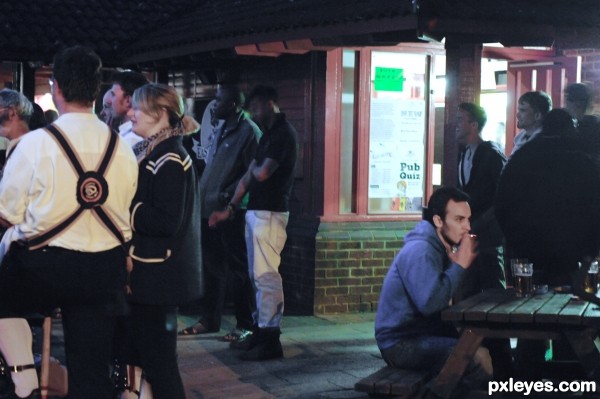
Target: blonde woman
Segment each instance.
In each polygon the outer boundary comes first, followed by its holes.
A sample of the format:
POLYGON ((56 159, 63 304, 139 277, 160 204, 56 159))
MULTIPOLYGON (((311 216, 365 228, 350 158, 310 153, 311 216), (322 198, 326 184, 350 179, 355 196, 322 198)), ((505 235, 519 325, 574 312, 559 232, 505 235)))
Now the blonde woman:
POLYGON ((137 191, 131 206, 131 224, 134 232, 129 253, 131 259, 128 283, 128 294, 131 311, 129 318, 129 346, 133 351, 135 363, 143 369, 147 380, 151 385, 154 399, 184 399, 185 395, 177 364, 176 349, 177 327, 177 305, 199 298, 202 290, 200 239, 200 217, 198 181, 191 159, 182 145, 182 136, 198 129, 198 123, 189 116, 184 116, 183 101, 174 88, 160 84, 146 84, 133 93, 133 106, 128 115, 133 124, 133 131, 144 139, 138 145, 139 178, 137 191))

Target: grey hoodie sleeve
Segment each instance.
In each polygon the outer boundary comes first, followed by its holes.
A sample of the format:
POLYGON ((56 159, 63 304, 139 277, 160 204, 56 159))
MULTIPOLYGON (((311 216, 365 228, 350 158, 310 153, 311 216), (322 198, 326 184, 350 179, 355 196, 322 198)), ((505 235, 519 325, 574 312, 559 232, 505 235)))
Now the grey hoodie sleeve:
POLYGON ((448 268, 444 269, 444 255, 424 242, 413 243, 403 259, 406 263, 400 270, 405 286, 412 301, 416 307, 423 315, 428 316, 440 311, 448 306, 450 300, 462 281, 465 270, 457 264, 452 263, 448 268))

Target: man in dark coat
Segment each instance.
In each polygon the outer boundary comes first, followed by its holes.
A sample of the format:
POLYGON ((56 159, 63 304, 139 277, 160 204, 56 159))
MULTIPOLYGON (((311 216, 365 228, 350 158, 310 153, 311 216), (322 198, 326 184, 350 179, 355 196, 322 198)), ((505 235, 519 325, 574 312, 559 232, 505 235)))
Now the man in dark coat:
POLYGON ((506 238, 506 244, 511 253, 511 257, 527 257, 534 265, 534 284, 571 285, 570 274, 577 269, 577 262, 587 257, 596 257, 600 248, 600 181, 598 163, 588 146, 572 137, 552 136, 546 138, 543 133, 539 139, 526 145, 510 159, 500 178, 495 206, 496 215, 506 238))
MULTIPOLYGON (((463 147, 459 156, 458 173, 458 188, 469 195, 472 214, 471 223, 471 232, 477 235, 479 244, 478 249, 479 253, 472 266, 466 271, 464 280, 453 298, 455 302, 489 288, 505 289, 506 285, 504 262, 503 236, 494 215, 493 206, 498 180, 507 159, 495 142, 482 140, 481 133, 487 121, 487 116, 484 108, 472 103, 461 103, 459 107, 456 129, 457 141, 463 147)), ((510 344, 508 340, 496 340, 488 339, 482 344, 489 349, 493 361, 495 378, 504 379, 510 375, 510 344)))
POLYGON ((253 160, 262 134, 259 128, 243 111, 244 95, 237 85, 224 85, 219 87, 216 97, 215 117, 225 121, 211 142, 206 160, 206 166, 200 180, 202 219, 202 245, 206 284, 206 293, 203 302, 203 311, 200 320, 193 325, 182 330, 180 335, 194 335, 219 331, 225 302, 228 277, 231 281, 236 324, 236 328, 222 338, 226 341, 235 341, 248 335, 253 326, 252 314, 255 309, 254 289, 248 271, 248 263, 245 239, 245 209, 247 201, 243 201, 235 215, 215 228, 208 228, 208 218, 211 213, 224 207, 229 203, 240 180, 253 160))
POLYGON ((505 278, 502 239, 502 235, 495 220, 492 208, 494 201, 498 179, 506 162, 506 158, 495 142, 483 141, 481 134, 487 120, 485 110, 476 104, 470 103, 460 103, 456 131, 458 143, 464 147, 460 153, 458 169, 458 188, 467 193, 471 197, 472 223, 472 232, 478 235, 479 243, 479 255, 466 277, 460 291, 454 299, 461 299, 487 288, 505 288, 505 278))

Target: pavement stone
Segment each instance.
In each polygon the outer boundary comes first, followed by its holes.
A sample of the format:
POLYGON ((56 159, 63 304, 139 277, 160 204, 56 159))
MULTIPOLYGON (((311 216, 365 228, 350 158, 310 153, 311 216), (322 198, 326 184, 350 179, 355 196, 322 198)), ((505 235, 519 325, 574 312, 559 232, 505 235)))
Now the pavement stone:
MULTIPOLYGON (((239 351, 229 349, 228 343, 219 340, 234 327, 236 321, 232 315, 224 315, 221 332, 188 337, 179 337, 178 343, 179 367, 188 399, 368 399, 366 394, 354 391, 354 383, 385 366, 374 340, 374 313, 354 313, 326 316, 284 316, 282 323, 282 342, 285 358, 261 362, 247 362, 238 359, 239 351)), ((64 362, 64 338, 60 321, 56 320, 53 325, 52 355, 64 362)), ((197 321, 197 316, 179 316, 178 325, 179 330, 197 321)), ((486 391, 476 391, 461 399, 481 399, 488 396, 486 391)), ((530 394, 530 398, 552 399, 559 396, 551 394, 530 394)), ((521 395, 494 395, 493 397, 511 399, 521 395)), ((575 398, 581 396, 564 394, 559 398, 575 398)))
MULTIPOLYGON (((232 315, 224 315, 221 332, 188 337, 179 337, 178 342, 179 367, 188 399, 366 399, 366 394, 354 391, 354 383, 385 365, 375 344, 373 327, 375 313, 361 313, 326 316, 284 316, 282 323, 282 342, 285 358, 260 362, 248 362, 237 359, 240 351, 230 349, 220 338, 234 327, 236 321, 232 315)), ((53 324, 52 355, 64 362, 64 338, 60 321, 56 319, 53 324)), ((178 329, 191 325, 197 320, 197 316, 179 316, 178 329)))
MULTIPOLYGON (((235 321, 232 316, 224 316, 222 330, 218 333, 182 338, 178 340, 179 363, 188 399, 262 398, 307 399, 366 398, 364 394, 354 391, 354 383, 384 365, 373 337, 373 313, 326 316, 283 316, 281 338, 285 358, 261 362, 247 362, 237 359, 238 351, 230 350, 227 343, 219 341, 220 337, 233 327, 235 321)), ((195 322, 196 317, 180 316, 179 324, 182 328, 195 322)))

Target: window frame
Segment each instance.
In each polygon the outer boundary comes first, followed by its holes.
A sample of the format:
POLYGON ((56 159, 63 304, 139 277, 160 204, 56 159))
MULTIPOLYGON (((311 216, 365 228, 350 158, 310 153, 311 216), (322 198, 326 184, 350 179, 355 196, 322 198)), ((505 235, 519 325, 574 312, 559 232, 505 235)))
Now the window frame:
POLYGON ((400 221, 413 221, 421 219, 421 212, 391 214, 368 214, 369 145, 370 137, 371 61, 373 51, 421 54, 426 56, 426 97, 425 168, 425 181, 424 200, 430 196, 433 190, 432 183, 435 126, 434 115, 434 99, 432 93, 431 79, 434 69, 435 55, 445 55, 443 44, 419 43, 406 43, 391 47, 338 48, 327 53, 326 92, 324 171, 324 204, 321 222, 400 221), (358 52, 358 69, 355 99, 355 124, 356 160, 354 182, 356 188, 355 213, 340 213, 340 183, 342 92, 343 50, 352 50, 358 52))

